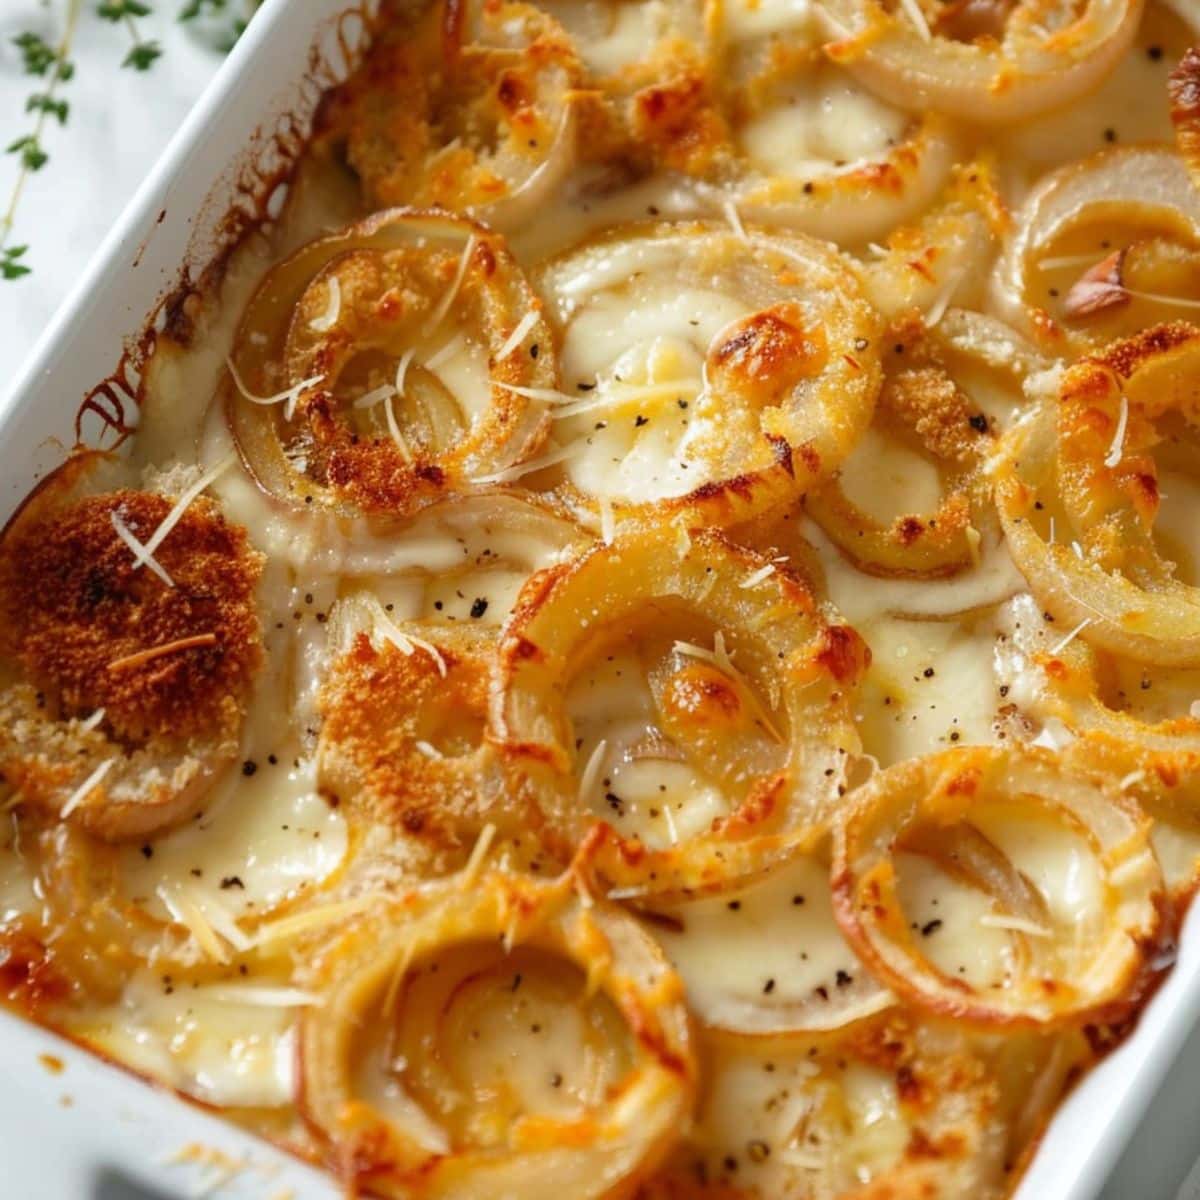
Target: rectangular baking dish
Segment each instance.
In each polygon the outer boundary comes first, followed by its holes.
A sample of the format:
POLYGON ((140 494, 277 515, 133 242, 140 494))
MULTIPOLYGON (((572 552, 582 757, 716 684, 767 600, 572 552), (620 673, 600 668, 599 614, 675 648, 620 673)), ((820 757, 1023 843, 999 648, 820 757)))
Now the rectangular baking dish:
MULTIPOLYGON (((297 151, 321 87, 343 73, 362 37, 362 16, 343 0, 269 0, 176 135, 0 402, 0 519, 6 518, 37 480, 61 461, 78 436, 91 445, 105 445, 112 432, 100 413, 135 415, 136 345, 145 329, 163 316, 163 300, 177 287, 182 269, 194 280, 221 247, 231 212, 246 211, 297 151)), ((31 1025, 0 1012, 0 1056, 8 1067, 0 1099, 0 1126, 5 1153, 2 1194, 15 1200, 151 1200, 206 1195, 329 1200, 340 1193, 328 1179, 226 1123, 31 1025)), ((1126 1042, 1086 1078, 1058 1112, 1017 1192, 1018 1200, 1093 1200, 1200 1014, 1200 921, 1194 912, 1185 924, 1176 965, 1126 1042)))

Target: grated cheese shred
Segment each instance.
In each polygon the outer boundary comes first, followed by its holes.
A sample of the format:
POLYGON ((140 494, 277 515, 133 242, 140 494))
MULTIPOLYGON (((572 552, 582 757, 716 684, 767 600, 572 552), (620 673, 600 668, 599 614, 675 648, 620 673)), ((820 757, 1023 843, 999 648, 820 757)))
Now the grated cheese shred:
POLYGON ((72 794, 60 809, 60 819, 66 819, 83 805, 89 795, 105 777, 115 764, 116 759, 106 759, 97 766, 88 777, 72 794))

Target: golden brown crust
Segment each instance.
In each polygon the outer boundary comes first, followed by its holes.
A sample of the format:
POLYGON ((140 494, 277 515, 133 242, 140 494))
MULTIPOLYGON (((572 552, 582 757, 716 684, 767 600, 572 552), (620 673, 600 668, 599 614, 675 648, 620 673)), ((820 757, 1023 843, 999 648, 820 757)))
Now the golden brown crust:
POLYGON ((249 547, 244 530, 227 523, 213 503, 198 499, 185 513, 154 556, 175 583, 170 588, 150 568, 137 569, 131 550, 115 530, 116 517, 144 544, 171 510, 172 499, 148 493, 125 490, 81 500, 69 508, 23 528, 0 547, 0 615, 4 651, 62 715, 86 717, 101 707, 114 734, 135 744, 156 737, 180 737, 228 727, 231 699, 237 711, 262 658, 255 594, 262 559, 249 547), (198 637, 206 640, 168 653, 167 647, 198 637), (150 651, 158 653, 140 662, 135 657, 150 651))

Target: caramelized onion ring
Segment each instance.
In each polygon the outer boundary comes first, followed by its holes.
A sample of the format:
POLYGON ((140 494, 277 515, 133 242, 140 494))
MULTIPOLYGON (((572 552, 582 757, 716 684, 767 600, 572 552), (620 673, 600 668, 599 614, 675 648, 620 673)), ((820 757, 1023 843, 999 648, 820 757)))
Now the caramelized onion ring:
POLYGON ((1200 330, 1180 324, 1154 328, 1134 339, 1117 342, 1100 355, 1083 359, 1063 374, 1055 400, 1042 405, 1003 439, 996 467, 996 503, 1012 555, 1040 602, 1069 626, 1080 626, 1087 640, 1140 661, 1177 666, 1200 664, 1200 592, 1175 578, 1173 566, 1160 556, 1151 533, 1158 502, 1157 476, 1149 452, 1159 437, 1154 423, 1173 411, 1193 424, 1200 420, 1200 330), (1055 513, 1065 520, 1058 540, 1051 540, 1048 522, 1055 513), (1072 540, 1080 542, 1080 553, 1072 553, 1072 540))
POLYGON ((970 748, 939 753, 896 765, 877 776, 859 791, 836 825, 832 884, 835 912, 845 934, 870 969, 900 997, 933 1014, 988 1025, 1041 1027, 1119 1017, 1137 1006, 1152 973, 1152 959, 1161 933, 1162 876, 1150 845, 1150 824, 1135 804, 1095 779, 1063 769, 1055 756, 1033 749, 970 748), (978 987, 938 968, 917 946, 899 898, 895 851, 931 852, 922 837, 1006 820, 1023 811, 1084 841, 1096 864, 1101 924, 1082 930, 1078 913, 1046 903, 1042 921, 1007 910, 1023 901, 1011 891, 994 895, 1021 946, 1024 970, 1009 971, 1000 987, 978 987), (1079 944, 1081 931, 1090 945, 1079 944))
POLYGON ((554 341, 535 298, 500 237, 462 218, 398 209, 379 213, 338 233, 309 243, 270 272, 248 305, 239 326, 226 393, 231 428, 248 468, 267 491, 305 512, 317 507, 343 514, 403 515, 453 489, 465 489, 532 452, 546 431, 545 403, 535 397, 556 382, 554 341), (420 400, 419 444, 410 444, 392 405, 414 388, 420 400), (354 413, 376 413, 371 435, 360 434, 350 419, 354 413), (354 373, 355 404, 335 397, 335 388, 354 373), (451 376, 446 361, 458 364, 451 376))
POLYGON ((935 513, 898 515, 890 525, 882 524, 849 500, 837 477, 805 497, 805 507, 810 516, 860 569, 875 574, 930 578, 954 574, 972 566, 979 556, 980 529, 986 525, 991 488, 982 471, 991 443, 988 422, 954 380, 933 336, 928 336, 920 319, 892 326, 889 339, 901 365, 887 374, 876 409, 875 425, 918 440, 923 450, 937 461, 945 481, 943 496, 935 513))
POLYGON ((144 838, 191 817, 218 776, 234 761, 250 689, 263 660, 256 594, 262 561, 242 529, 227 523, 214 502, 196 495, 171 524, 175 498, 118 486, 129 473, 107 456, 88 453, 71 459, 36 491, 5 529, 0 553, 0 772, 24 802, 110 842, 144 838), (168 531, 143 564, 133 543, 148 547, 161 527, 168 531))
MULTIPOLYGON (((1178 154, 1158 145, 1110 149, 1047 174, 1025 200, 996 272, 996 298, 1008 320, 1049 344, 1090 344, 1087 328, 1065 328, 1033 299, 1038 274, 1053 244, 1065 235, 1094 224, 1102 238, 1110 238, 1112 224, 1118 221, 1158 230, 1181 245, 1200 248, 1200 199, 1178 154)), ((1107 252, 1100 250, 1094 255, 1097 264, 1107 252)), ((1082 274, 1086 259, 1078 267, 1076 274, 1082 274)))
POLYGON ((531 216, 554 192, 575 161, 578 124, 575 98, 581 70, 569 40, 555 21, 529 3, 480 4, 468 31, 463 29, 464 4, 431 5, 415 31, 410 13, 395 16, 359 71, 326 102, 324 137, 344 144, 346 160, 359 179, 367 205, 373 209, 404 205, 428 206, 469 213, 497 229, 510 229, 531 216))
POLYGON ((665 1155, 688 1114, 697 1071, 681 986, 652 941, 621 911, 599 903, 581 904, 568 883, 550 884, 491 874, 464 887, 458 880, 412 892, 362 917, 318 955, 309 983, 324 1002, 304 1013, 300 1043, 301 1080, 298 1101, 311 1127, 325 1140, 330 1161, 350 1183, 384 1196, 504 1198, 608 1197, 626 1186, 665 1155), (440 1014, 405 1004, 407 986, 423 968, 460 946, 499 944, 508 949, 539 951, 578 968, 581 999, 602 998, 613 1006, 629 1031, 628 1069, 597 1102, 573 1118, 526 1113, 498 1132, 493 1145, 455 1144, 414 1101, 415 1118, 405 1123, 390 1118, 360 1092, 355 1052, 380 1014, 401 1029, 409 1022, 436 1020, 440 1014))
POLYGON ((580 443, 577 455, 567 451, 569 491, 585 503, 610 499, 617 518, 677 513, 722 525, 798 495, 835 468, 856 442, 870 417, 879 378, 878 324, 851 263, 830 246, 812 239, 751 233, 744 236, 698 222, 619 231, 551 263, 537 280, 563 333, 564 393, 558 440, 580 443), (593 333, 600 320, 608 324, 603 341, 593 333))
POLYGON ((929 109, 988 124, 1013 122, 1056 108, 1083 94, 1100 82, 1127 50, 1136 33, 1142 9, 1141 0, 1087 0, 1082 9, 1064 0, 1052 8, 1021 0, 1010 14, 1002 14, 1003 28, 982 36, 956 37, 953 30, 941 31, 941 21, 920 29, 902 4, 889 12, 879 0, 822 0, 821 14, 832 42, 825 51, 890 102, 921 112, 929 109), (1056 24, 1049 32, 1041 23, 1049 16, 1056 24))
POLYGON ((662 524, 657 528, 632 527, 612 544, 597 546, 569 564, 540 573, 526 586, 500 648, 499 684, 492 696, 490 733, 509 762, 513 795, 532 794, 548 825, 568 846, 579 844, 595 820, 578 796, 583 772, 564 705, 565 692, 584 656, 649 613, 660 618, 674 606, 715 625, 731 659, 714 654, 696 685, 713 703, 699 701, 685 685, 669 734, 706 765, 714 761, 727 788, 737 776, 740 806, 709 830, 665 849, 653 849, 637 838, 623 839, 610 824, 598 825, 585 850, 588 863, 608 882, 654 894, 720 887, 759 873, 800 840, 814 837, 824 828, 844 774, 847 756, 858 749, 849 700, 866 663, 866 648, 851 628, 827 620, 798 576, 708 530, 686 535, 662 524), (772 726, 783 768, 767 767, 740 752, 755 745, 742 726, 772 726), (744 685, 750 685, 770 700, 756 701, 744 685))

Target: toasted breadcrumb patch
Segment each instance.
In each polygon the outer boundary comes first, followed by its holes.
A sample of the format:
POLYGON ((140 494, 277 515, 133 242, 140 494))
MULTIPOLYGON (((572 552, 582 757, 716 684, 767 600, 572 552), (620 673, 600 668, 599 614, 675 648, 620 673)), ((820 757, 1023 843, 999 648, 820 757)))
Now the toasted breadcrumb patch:
POLYGON ((446 870, 460 867, 482 830, 494 819, 493 807, 501 800, 490 780, 483 737, 492 640, 484 633, 440 630, 434 640, 446 668, 444 675, 428 654, 407 655, 389 641, 377 646, 364 632, 333 666, 320 698, 323 718, 319 755, 321 784, 374 819, 424 841, 444 856, 446 870))
POLYGON ((262 657, 255 595, 262 559, 249 545, 244 531, 226 522, 214 504, 201 498, 189 508, 155 554, 177 586, 170 588, 149 572, 140 571, 113 525, 113 513, 138 537, 147 539, 172 508, 168 497, 128 490, 89 497, 18 532, 0 548, 0 612, 4 627, 1 648, 62 716, 83 716, 103 707, 106 724, 120 740, 141 744, 154 736, 187 737, 224 725, 228 698, 243 698, 262 657), (176 653, 145 656, 146 650, 195 639, 176 653), (114 672, 109 665, 124 660, 134 664, 114 672))

